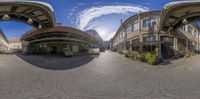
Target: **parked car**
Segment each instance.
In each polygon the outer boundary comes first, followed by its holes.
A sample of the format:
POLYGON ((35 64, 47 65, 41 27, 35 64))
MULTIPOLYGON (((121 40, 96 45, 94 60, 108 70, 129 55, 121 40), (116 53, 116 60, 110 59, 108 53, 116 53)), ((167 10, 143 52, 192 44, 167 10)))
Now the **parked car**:
POLYGON ((69 48, 65 48, 63 52, 64 54, 64 56, 73 56, 74 54, 69 48))

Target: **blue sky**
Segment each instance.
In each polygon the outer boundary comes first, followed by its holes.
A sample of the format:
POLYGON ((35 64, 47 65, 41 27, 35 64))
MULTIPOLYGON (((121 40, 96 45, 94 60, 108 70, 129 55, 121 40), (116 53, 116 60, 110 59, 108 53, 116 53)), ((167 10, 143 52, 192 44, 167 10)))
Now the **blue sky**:
MULTIPOLYGON (((70 26, 73 27, 78 28, 82 30, 94 29, 97 30, 104 40, 108 40, 113 36, 117 29, 120 25, 120 19, 124 20, 140 11, 146 11, 161 10, 165 4, 171 2, 176 1, 178 0, 36 0, 34 1, 39 1, 46 2, 52 5, 55 11, 55 12, 57 23, 62 23, 62 25, 70 26)), ((11 39, 20 38, 22 34, 31 29, 32 27, 28 25, 23 23, 15 22, 1 21, 0 23, 0 27, 4 32, 8 39, 11 39)))

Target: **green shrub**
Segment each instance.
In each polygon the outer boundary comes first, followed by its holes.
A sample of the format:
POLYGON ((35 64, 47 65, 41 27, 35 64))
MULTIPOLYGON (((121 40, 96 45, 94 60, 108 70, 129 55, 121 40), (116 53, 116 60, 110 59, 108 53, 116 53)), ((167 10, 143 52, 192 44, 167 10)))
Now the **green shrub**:
POLYGON ((147 60, 149 62, 155 62, 156 60, 156 55, 150 55, 147 60))
POLYGON ((153 65, 154 64, 156 63, 156 55, 150 53, 146 53, 145 56, 146 63, 147 61, 148 63, 153 65))
POLYGON ((149 53, 145 53, 145 60, 147 61, 151 54, 149 53))

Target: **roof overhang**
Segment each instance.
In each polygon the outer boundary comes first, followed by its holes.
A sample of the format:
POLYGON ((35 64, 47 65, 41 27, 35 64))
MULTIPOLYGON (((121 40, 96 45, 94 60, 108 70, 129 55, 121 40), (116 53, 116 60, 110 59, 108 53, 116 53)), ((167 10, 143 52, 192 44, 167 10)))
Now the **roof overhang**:
POLYGON ((192 22, 199 20, 200 20, 200 1, 180 1, 176 2, 173 2, 165 5, 161 13, 160 25, 160 29, 166 31, 168 31, 168 29, 175 29, 181 26, 189 23, 192 22))
POLYGON ((29 31, 23 35, 22 36, 21 40, 24 41, 33 42, 38 41, 40 41, 42 38, 43 42, 45 40, 68 40, 72 41, 76 39, 76 41, 80 41, 93 43, 97 42, 97 39, 96 39, 87 33, 77 29, 71 27, 61 26, 56 26, 52 28, 41 29, 33 30, 29 31), (28 40, 31 39, 34 38, 34 41, 32 40, 28 40), (58 36, 60 37, 56 37, 56 35, 60 35, 58 36), (62 36, 61 38, 60 36, 61 34, 62 36), (45 39, 48 38, 50 39, 45 39), (39 40, 38 38, 39 36, 39 40))
POLYGON ((54 11, 51 5, 47 3, 36 1, 10 1, 2 0, 4 1, 0 1, 0 20, 5 21, 17 21, 25 23, 31 25, 36 28, 47 28, 55 26, 56 22, 55 23, 55 18, 54 11))

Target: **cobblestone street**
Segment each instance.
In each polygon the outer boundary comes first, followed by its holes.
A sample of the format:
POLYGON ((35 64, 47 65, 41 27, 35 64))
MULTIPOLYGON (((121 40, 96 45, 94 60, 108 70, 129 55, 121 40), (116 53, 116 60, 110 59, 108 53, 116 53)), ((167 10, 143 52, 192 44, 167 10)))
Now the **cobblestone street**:
POLYGON ((32 55, 34 56, 14 55, 0 55, 0 95, 1 99, 199 99, 200 95, 200 61, 200 57, 194 57, 190 59, 182 59, 174 61, 170 64, 166 65, 152 66, 125 58, 125 57, 116 53, 110 52, 101 53, 98 57, 85 56, 85 55, 68 58, 67 57, 32 55))

